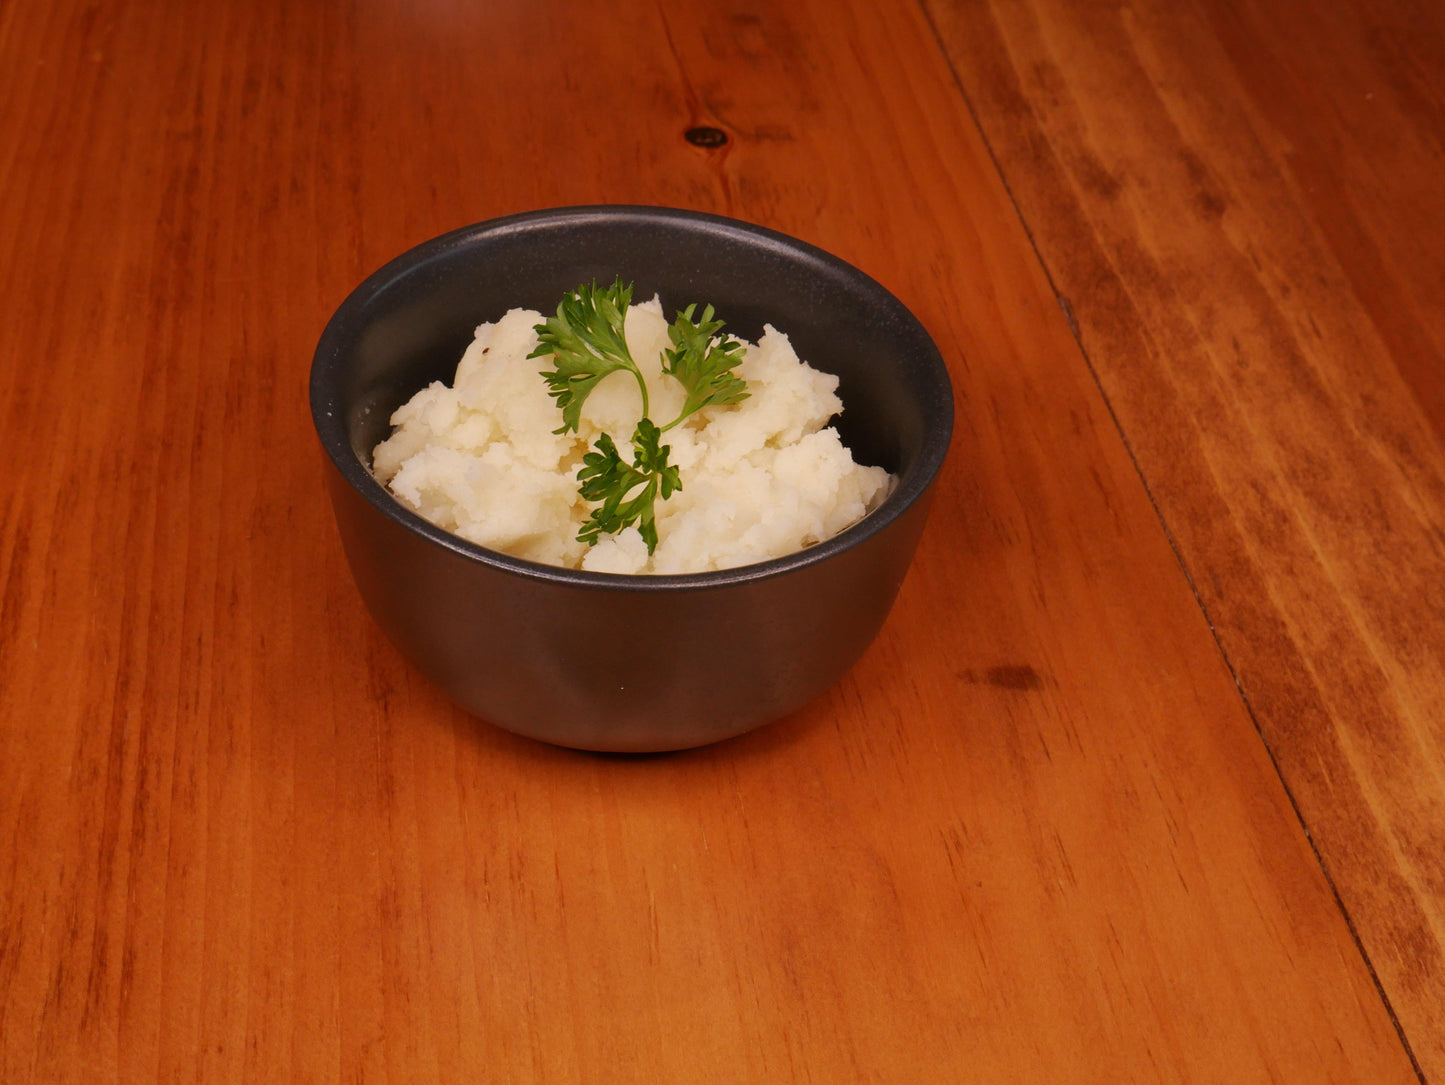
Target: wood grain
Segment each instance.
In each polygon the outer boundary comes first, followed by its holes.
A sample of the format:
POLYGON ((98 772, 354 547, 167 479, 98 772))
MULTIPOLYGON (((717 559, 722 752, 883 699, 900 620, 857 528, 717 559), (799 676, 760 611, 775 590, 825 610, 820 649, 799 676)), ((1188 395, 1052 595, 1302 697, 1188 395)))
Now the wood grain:
POLYGON ((144 1081, 1413 1080, 1406 1052, 919 7, 862 3, 599 5, 172 3, 13 5, 1 12, 0 287, 12 318, 0 323, 0 428, 18 460, 0 497, 0 833, 16 843, 0 866, 0 1081, 144 1081), (872 651, 834 691, 795 717, 720 747, 662 758, 590 757, 518 740, 458 713, 395 654, 361 610, 326 509, 303 389, 311 350, 328 312, 375 265, 447 227, 529 207, 596 201, 663 203, 727 212, 797 234, 856 262, 900 294, 938 338, 956 379, 959 427, 928 534, 892 619, 872 651), (731 142, 705 151, 681 138, 697 122, 723 126, 731 142))
POLYGON ((1445 224, 1445 81, 1445 8, 1404 2, 1309 5, 1204 0, 1100 6, 1063 0, 1011 3, 929 0, 928 7, 1052 280, 1073 314, 1081 341, 1264 735, 1424 1070, 1445 1079, 1445 548, 1445 250, 1437 241, 1445 224))

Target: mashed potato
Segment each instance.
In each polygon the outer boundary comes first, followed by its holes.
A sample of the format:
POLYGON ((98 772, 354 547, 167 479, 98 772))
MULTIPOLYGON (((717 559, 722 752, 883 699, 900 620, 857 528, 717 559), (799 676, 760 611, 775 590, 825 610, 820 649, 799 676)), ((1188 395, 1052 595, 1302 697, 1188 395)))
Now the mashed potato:
MULTIPOLYGON (((374 449, 373 471, 397 498, 431 522, 479 545, 533 561, 603 572, 673 574, 723 569, 779 557, 829 538, 858 520, 887 494, 892 479, 882 468, 858 466, 827 421, 842 410, 835 378, 800 362, 785 335, 768 326, 734 372, 746 381, 751 396, 737 405, 705 408, 665 434, 671 462, 679 468, 683 488, 655 506, 659 543, 651 556, 638 530, 630 527, 589 547, 575 538, 591 509, 579 496, 576 475, 584 454, 604 431, 624 449, 641 413, 641 395, 632 374, 617 371, 600 381, 582 408, 579 433, 556 434, 562 418, 539 373, 549 360, 526 357, 538 344, 539 312, 515 309, 496 322, 481 325, 458 366, 452 388, 435 381, 393 414, 394 434, 374 449)), ((660 371, 668 324, 657 299, 630 307, 624 326, 629 349, 648 382, 652 418, 674 418, 685 400, 681 385, 660 371)))

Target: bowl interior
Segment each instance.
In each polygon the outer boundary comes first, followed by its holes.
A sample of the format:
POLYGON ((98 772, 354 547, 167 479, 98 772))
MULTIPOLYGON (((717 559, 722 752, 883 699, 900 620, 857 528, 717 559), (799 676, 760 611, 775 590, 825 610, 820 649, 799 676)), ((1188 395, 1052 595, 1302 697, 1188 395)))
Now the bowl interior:
POLYGON ((879 513, 909 504, 932 480, 947 448, 952 422, 952 395, 944 365, 927 333, 901 303, 869 277, 826 253, 773 232, 714 216, 652 208, 604 207, 538 212, 468 227, 422 245, 383 267, 343 302, 322 337, 312 375, 312 407, 323 444, 344 475, 374 502, 392 502, 369 473, 372 448, 389 434, 391 412, 432 380, 449 383, 477 325, 520 306, 551 314, 564 294, 583 282, 633 281, 635 302, 659 295, 667 318, 691 302, 712 303, 729 332, 755 342, 767 323, 787 334, 801 359, 839 377, 844 412, 834 423, 858 462, 886 467, 900 482, 879 513))

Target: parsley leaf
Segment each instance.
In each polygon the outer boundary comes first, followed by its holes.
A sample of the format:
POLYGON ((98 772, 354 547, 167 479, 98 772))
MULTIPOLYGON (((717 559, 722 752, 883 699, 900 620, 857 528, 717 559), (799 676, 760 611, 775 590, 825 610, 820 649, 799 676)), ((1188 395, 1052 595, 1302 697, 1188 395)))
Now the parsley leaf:
POLYGON ((578 535, 579 540, 594 545, 602 534, 613 534, 635 523, 651 554, 655 549, 658 539, 655 521, 655 500, 665 500, 681 487, 679 468, 668 464, 669 446, 659 444, 661 430, 646 417, 639 421, 632 438, 634 457, 632 465, 624 463, 610 435, 603 433, 595 444, 596 451, 587 453, 577 477, 581 485, 578 491, 585 500, 602 502, 591 514, 578 535))
POLYGON ((731 371, 743 360, 743 344, 730 336, 723 336, 714 343, 725 322, 715 319, 712 305, 705 306, 700 321, 693 320, 696 304, 692 304, 678 314, 667 331, 673 347, 664 351, 663 371, 681 382, 687 394, 683 409, 677 418, 663 428, 668 430, 696 411, 708 406, 736 404, 749 396, 745 382, 731 371))
POLYGON ((625 315, 631 299, 632 286, 617 279, 611 287, 599 289, 595 283, 582 285, 561 300, 556 315, 536 327, 540 344, 527 357, 553 356, 556 369, 540 373, 563 414, 563 424, 555 433, 578 431, 581 410, 587 398, 602 378, 618 370, 627 370, 633 373, 642 389, 644 417, 647 413, 647 387, 629 351, 624 334, 625 315))

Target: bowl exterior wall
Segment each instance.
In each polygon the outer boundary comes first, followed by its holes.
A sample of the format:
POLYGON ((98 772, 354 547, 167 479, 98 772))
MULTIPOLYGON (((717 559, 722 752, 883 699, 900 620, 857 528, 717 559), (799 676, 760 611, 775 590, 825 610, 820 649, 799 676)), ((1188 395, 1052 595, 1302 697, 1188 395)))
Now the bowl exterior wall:
POLYGON ((559 745, 597 751, 636 752, 683 749, 715 742, 788 715, 823 693, 859 658, 878 632, 901 585, 926 518, 929 494, 884 530, 816 565, 775 577, 683 591, 653 591, 533 580, 478 564, 403 527, 366 501, 328 461, 329 488, 344 549, 364 602, 390 640, 457 703, 498 727, 559 745))

